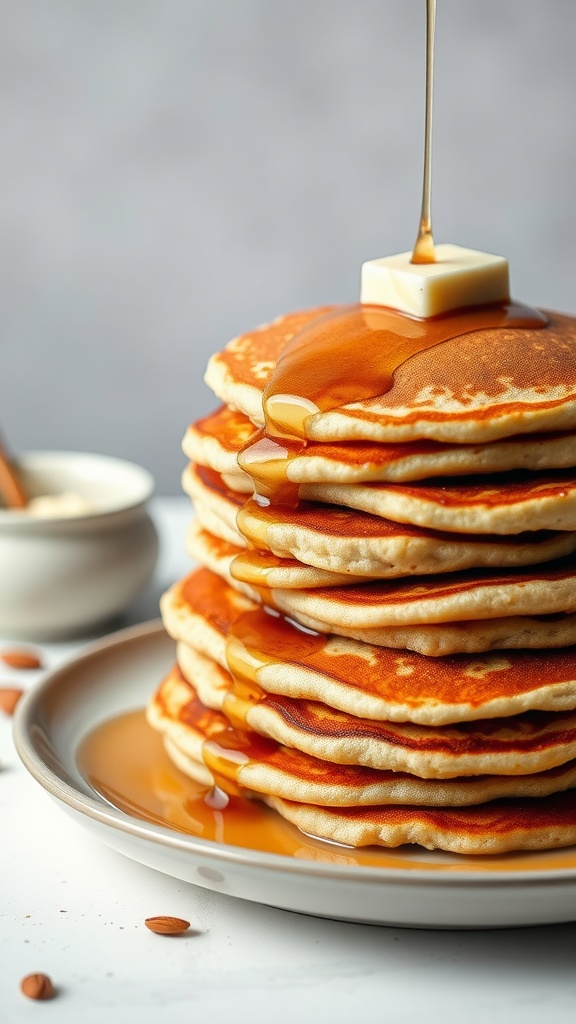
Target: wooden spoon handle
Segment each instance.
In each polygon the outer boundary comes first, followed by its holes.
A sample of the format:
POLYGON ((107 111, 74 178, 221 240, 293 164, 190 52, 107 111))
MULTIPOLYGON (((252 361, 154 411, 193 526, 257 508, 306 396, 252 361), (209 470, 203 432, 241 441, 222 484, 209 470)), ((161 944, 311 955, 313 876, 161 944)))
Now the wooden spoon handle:
POLYGON ((26 507, 27 503, 27 497, 16 470, 0 443, 0 494, 7 508, 17 509, 26 507))

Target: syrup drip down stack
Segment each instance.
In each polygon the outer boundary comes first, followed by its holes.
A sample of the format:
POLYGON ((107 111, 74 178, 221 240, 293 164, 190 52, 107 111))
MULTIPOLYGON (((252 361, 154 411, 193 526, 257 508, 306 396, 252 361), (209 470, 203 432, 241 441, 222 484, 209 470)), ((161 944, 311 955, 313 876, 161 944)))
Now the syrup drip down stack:
POLYGON ((177 663, 150 700, 147 714, 176 766, 207 787, 262 801, 306 833, 352 846, 414 844, 466 854, 557 848, 576 841, 576 319, 501 302, 445 314, 427 321, 367 304, 291 314, 236 339, 210 360, 206 379, 222 406, 186 430, 184 486, 196 507, 187 549, 200 566, 162 596, 162 620, 176 643, 177 663))

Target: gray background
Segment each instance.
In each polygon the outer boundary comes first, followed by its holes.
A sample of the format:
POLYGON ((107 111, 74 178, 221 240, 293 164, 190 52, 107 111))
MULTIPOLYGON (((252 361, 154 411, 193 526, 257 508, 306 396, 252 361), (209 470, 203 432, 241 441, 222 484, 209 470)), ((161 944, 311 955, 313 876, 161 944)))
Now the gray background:
MULTIPOLYGON (((12 0, 0 0, 0 426, 13 449, 60 448, 100 451, 135 459, 153 471, 161 494, 179 493, 180 441, 187 423, 215 405, 201 378, 208 355, 235 334, 287 310, 328 302, 356 300, 361 261, 412 247, 419 219, 424 105, 424 0, 12 0)), ((576 174, 576 5, 570 0, 438 0, 433 215, 435 237, 508 256, 514 295, 542 306, 575 312, 576 174)))

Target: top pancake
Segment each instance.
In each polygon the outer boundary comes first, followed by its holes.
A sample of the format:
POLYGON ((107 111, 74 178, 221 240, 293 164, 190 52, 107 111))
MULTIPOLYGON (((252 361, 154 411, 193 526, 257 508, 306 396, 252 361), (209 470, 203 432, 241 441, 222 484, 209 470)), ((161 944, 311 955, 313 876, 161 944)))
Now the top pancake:
MULTIPOLYGON (((547 328, 536 330, 516 328, 476 330, 413 355, 396 370, 391 389, 378 398, 348 404, 338 409, 311 414, 306 421, 306 436, 313 441, 363 440, 381 442, 409 441, 427 437, 441 442, 482 443, 518 434, 571 429, 576 425, 576 318, 552 312, 547 328)), ((211 357, 206 374, 207 383, 221 400, 244 413, 256 424, 264 423, 262 395, 284 346, 306 325, 326 312, 324 308, 287 315, 233 340, 223 351, 211 357)))

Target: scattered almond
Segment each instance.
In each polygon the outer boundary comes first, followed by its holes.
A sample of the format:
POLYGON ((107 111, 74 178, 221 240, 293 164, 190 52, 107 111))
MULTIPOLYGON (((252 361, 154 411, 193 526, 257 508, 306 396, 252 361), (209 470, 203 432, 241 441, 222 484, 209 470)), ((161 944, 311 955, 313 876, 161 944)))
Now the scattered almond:
POLYGON ((35 1000, 47 1000, 53 997, 55 993, 53 983, 48 975, 41 973, 33 973, 24 977, 20 983, 20 988, 23 994, 29 998, 35 1000))
POLYGON ((0 657, 3 662, 10 667, 15 669, 28 670, 37 669, 42 667, 41 661, 37 655, 27 650, 19 649, 8 649, 0 653, 0 657))
POLYGON ((178 935, 184 933, 190 926, 190 922, 179 918, 168 916, 158 916, 145 919, 145 926, 152 931, 158 934, 173 935, 178 935))
POLYGON ((23 690, 18 688, 0 687, 0 708, 5 714, 12 715, 19 701, 23 694, 23 690))

